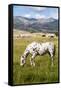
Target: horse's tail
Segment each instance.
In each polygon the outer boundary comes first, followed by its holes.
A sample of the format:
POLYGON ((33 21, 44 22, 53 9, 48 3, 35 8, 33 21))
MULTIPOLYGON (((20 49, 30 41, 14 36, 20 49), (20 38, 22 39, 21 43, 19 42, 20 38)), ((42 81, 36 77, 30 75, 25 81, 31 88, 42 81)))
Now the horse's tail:
POLYGON ((53 54, 55 57, 56 50, 56 46, 54 44, 54 50, 53 54))

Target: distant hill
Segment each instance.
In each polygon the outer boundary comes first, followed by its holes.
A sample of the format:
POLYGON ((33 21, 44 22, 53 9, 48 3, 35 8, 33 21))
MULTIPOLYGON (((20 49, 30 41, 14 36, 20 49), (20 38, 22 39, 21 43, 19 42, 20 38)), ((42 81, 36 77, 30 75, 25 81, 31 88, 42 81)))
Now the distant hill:
POLYGON ((13 21, 13 23, 14 29, 25 30, 23 31, 34 32, 42 32, 40 31, 45 32, 58 32, 58 20, 53 18, 41 18, 37 19, 33 18, 27 18, 20 16, 14 16, 13 21))

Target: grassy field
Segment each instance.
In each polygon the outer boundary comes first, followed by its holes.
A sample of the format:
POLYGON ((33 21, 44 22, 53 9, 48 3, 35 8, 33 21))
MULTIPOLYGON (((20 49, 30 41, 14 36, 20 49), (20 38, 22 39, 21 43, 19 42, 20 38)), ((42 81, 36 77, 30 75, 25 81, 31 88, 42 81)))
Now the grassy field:
POLYGON ((14 49, 13 47, 13 83, 14 85, 23 84, 27 84, 42 83, 51 83, 58 82, 58 38, 56 37, 51 40, 50 38, 38 36, 36 37, 23 38, 15 39, 14 37, 13 41, 14 39, 13 45, 14 49), (54 58, 54 65, 52 69, 51 67, 51 63, 50 58, 48 54, 46 54, 43 56, 38 56, 35 58, 35 62, 36 66, 34 67, 30 65, 30 59, 29 61, 30 57, 30 54, 27 58, 26 63, 23 68, 22 66, 21 68, 20 63, 20 58, 24 51, 27 45, 33 41, 41 42, 52 41, 55 43, 56 47, 56 52, 54 58))

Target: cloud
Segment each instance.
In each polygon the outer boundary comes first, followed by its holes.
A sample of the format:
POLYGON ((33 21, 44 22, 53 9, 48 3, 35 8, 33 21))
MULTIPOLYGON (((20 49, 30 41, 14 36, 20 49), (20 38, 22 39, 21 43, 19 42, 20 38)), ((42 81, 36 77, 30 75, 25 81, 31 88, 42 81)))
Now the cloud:
POLYGON ((36 14, 32 15, 34 14, 25 14, 24 17, 29 18, 36 18, 37 19, 42 18, 46 18, 46 16, 44 15, 36 14))
POLYGON ((53 17, 51 18, 58 19, 58 13, 53 13, 47 18, 53 17))
POLYGON ((48 17, 51 17, 55 19, 58 19, 58 8, 53 8, 53 10, 52 8, 48 17))
POLYGON ((25 14, 24 17, 30 18, 32 16, 29 14, 25 14))
POLYGON ((55 12, 52 16, 53 18, 58 19, 58 13, 55 14, 55 12))
POLYGON ((45 18, 45 15, 36 14, 35 17, 36 19, 41 18, 45 18))
POLYGON ((37 12, 42 11, 46 9, 45 7, 31 7, 32 10, 37 12))

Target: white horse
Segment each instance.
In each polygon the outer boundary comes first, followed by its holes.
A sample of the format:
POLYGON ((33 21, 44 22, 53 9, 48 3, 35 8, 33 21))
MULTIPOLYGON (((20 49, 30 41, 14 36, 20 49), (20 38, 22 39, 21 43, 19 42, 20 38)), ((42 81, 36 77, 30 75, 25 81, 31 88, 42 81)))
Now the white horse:
POLYGON ((48 42, 42 43, 32 42, 32 43, 28 45, 24 52, 24 53, 21 57, 20 64, 22 67, 25 63, 26 59, 29 53, 30 54, 33 56, 30 58, 30 61, 31 65, 35 66, 35 64, 34 60, 35 56, 40 55, 45 55, 43 54, 48 53, 51 57, 52 64, 51 64, 53 67, 53 58, 55 50, 54 46, 55 48, 55 46, 53 42, 48 42))

